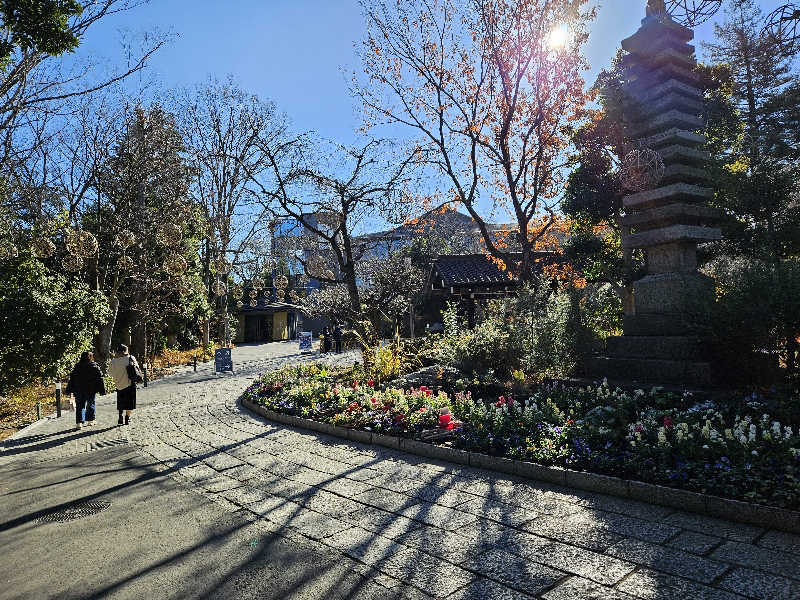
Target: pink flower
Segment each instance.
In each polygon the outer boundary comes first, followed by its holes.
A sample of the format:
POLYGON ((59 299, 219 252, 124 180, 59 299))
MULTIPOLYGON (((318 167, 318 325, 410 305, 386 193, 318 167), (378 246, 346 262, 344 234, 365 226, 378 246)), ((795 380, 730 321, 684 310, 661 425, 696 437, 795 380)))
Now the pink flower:
POLYGON ((353 389, 357 389, 359 384, 357 380, 353 380, 353 381, 352 385, 353 389))
POLYGON ((339 389, 335 387, 333 390, 333 393, 336 395, 340 394, 339 393, 339 389))
POLYGON ((500 396, 497 402, 496 401, 496 406, 499 407, 503 406, 507 401, 505 397, 506 396, 500 396))
POLYGON ((640 433, 644 430, 643 426, 639 423, 637 423, 634 429, 634 432, 639 433, 640 433))

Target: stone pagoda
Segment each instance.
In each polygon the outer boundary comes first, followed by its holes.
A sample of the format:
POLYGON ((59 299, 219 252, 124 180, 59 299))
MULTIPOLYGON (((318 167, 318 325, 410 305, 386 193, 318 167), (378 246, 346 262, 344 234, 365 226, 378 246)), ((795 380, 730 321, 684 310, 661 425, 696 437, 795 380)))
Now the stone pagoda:
POLYGON ((634 314, 625 315, 624 335, 609 339, 605 356, 592 359, 588 365, 588 375, 622 381, 673 384, 702 388, 711 385, 711 368, 704 356, 702 340, 708 332, 708 311, 714 299, 713 280, 697 272, 697 244, 721 239, 720 229, 711 227, 719 218, 719 212, 706 204, 712 196, 705 164, 710 155, 702 149, 706 139, 694 131, 702 128, 703 95, 696 73, 692 30, 677 24, 665 13, 664 2, 650 0, 641 28, 621 44, 627 52, 622 64, 625 80, 625 119, 639 152, 657 152, 663 162, 663 174, 651 188, 624 197, 625 214, 620 225, 631 232, 623 236, 623 246, 633 249, 644 249, 646 256, 646 276, 634 283, 634 314))

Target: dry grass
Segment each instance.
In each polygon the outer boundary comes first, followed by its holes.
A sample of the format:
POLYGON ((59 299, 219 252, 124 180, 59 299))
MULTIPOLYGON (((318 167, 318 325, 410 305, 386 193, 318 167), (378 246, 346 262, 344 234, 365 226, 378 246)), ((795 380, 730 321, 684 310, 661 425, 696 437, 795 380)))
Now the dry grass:
MULTIPOLYGON (((45 385, 39 383, 22 388, 14 392, 6 398, 0 401, 0 440, 6 439, 17 431, 37 420, 36 403, 41 400, 42 418, 56 412, 55 390, 53 384, 45 385)), ((202 346, 192 350, 184 351, 167 349, 165 352, 151 360, 152 365, 148 373, 148 380, 156 380, 175 372, 176 367, 192 364, 193 356, 197 354, 198 362, 202 362, 202 346)), ((213 345, 210 352, 206 352, 206 358, 213 361, 213 351, 219 346, 213 345)), ((64 408, 70 406, 68 398, 64 398, 61 403, 64 408)), ((112 392, 113 388, 109 388, 107 380, 107 389, 112 392)))
POLYGON ((39 383, 22 388, 0 402, 0 440, 7 438, 20 429, 37 420, 36 403, 41 400, 42 412, 42 417, 56 412, 55 389, 53 385, 45 386, 39 383))

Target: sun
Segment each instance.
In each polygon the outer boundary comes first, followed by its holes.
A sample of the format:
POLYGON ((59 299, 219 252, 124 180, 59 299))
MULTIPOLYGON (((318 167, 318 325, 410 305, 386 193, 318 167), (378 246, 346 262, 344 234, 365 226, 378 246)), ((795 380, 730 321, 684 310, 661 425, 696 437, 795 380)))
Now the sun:
POLYGON ((548 42, 551 47, 555 49, 560 49, 567 45, 569 38, 569 28, 565 23, 552 29, 548 37, 548 42))

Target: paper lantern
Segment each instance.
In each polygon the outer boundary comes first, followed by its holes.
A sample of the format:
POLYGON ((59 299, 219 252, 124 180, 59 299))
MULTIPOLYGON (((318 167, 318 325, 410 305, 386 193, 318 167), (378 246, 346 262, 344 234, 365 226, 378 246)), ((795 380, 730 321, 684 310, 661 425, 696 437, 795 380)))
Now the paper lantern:
POLYGON ((126 249, 132 246, 136 243, 136 238, 134 234, 128 230, 123 230, 118 232, 114 238, 114 244, 119 247, 126 249))
POLYGON ((130 257, 124 256, 118 260, 117 265, 120 270, 125 271, 129 271, 133 270, 134 266, 134 261, 130 257))
POLYGON ((0 244, 0 259, 5 260, 14 258, 18 257, 18 250, 16 246, 11 243, 6 242, 0 244))
POLYGON ((172 254, 164 261, 164 271, 168 274, 174 276, 178 276, 185 272, 188 266, 187 261, 181 256, 176 254, 172 254))
POLYGON ((215 265, 217 272, 224 275, 229 273, 231 269, 231 265, 225 257, 220 257, 215 261, 215 265))
POLYGON ((55 244, 49 239, 39 237, 41 238, 35 238, 31 243, 31 248, 32 254, 38 258, 48 258, 52 256, 56 249, 55 244))
POLYGON ((98 243, 95 237, 88 231, 77 229, 67 231, 65 243, 68 252, 73 255, 84 258, 94 256, 98 249, 98 243))
POLYGON ((169 247, 177 246, 181 243, 183 236, 182 228, 178 225, 173 223, 168 223, 161 226, 157 232, 156 238, 159 244, 169 247))
POLYGON ((83 264, 83 259, 79 256, 71 254, 65 256, 62 262, 64 269, 70 272, 77 272, 82 268, 83 264))
POLYGON ((660 12, 662 4, 667 12, 674 21, 686 27, 693 27, 706 21, 712 17, 720 8, 722 4, 722 0, 666 0, 656 1, 650 0, 648 6, 657 6, 660 12))
POLYGON ((255 299, 258 295, 258 291, 254 289, 251 289, 248 294, 250 298, 255 299))
POLYGON ((250 301, 250 306, 254 308, 258 306, 258 301, 255 299, 254 299, 250 301))
POLYGON ((630 152, 624 157, 621 168, 621 177, 623 185, 628 189, 634 191, 641 191, 652 188, 660 181, 663 176, 665 168, 663 160, 659 154, 650 148, 644 147, 630 152))
POLYGON ((286 276, 282 275, 275 279, 275 287, 282 290, 287 288, 289 283, 288 279, 286 276))
POLYGON ((253 289, 258 290, 264 289, 265 285, 263 279, 259 278, 254 278, 256 279, 253 279, 251 284, 253 289))
POLYGON ((800 48, 800 31, 798 31, 798 24, 800 24, 800 4, 786 3, 775 10, 767 16, 763 32, 769 40, 775 43, 784 57, 791 57, 795 55, 800 48))

